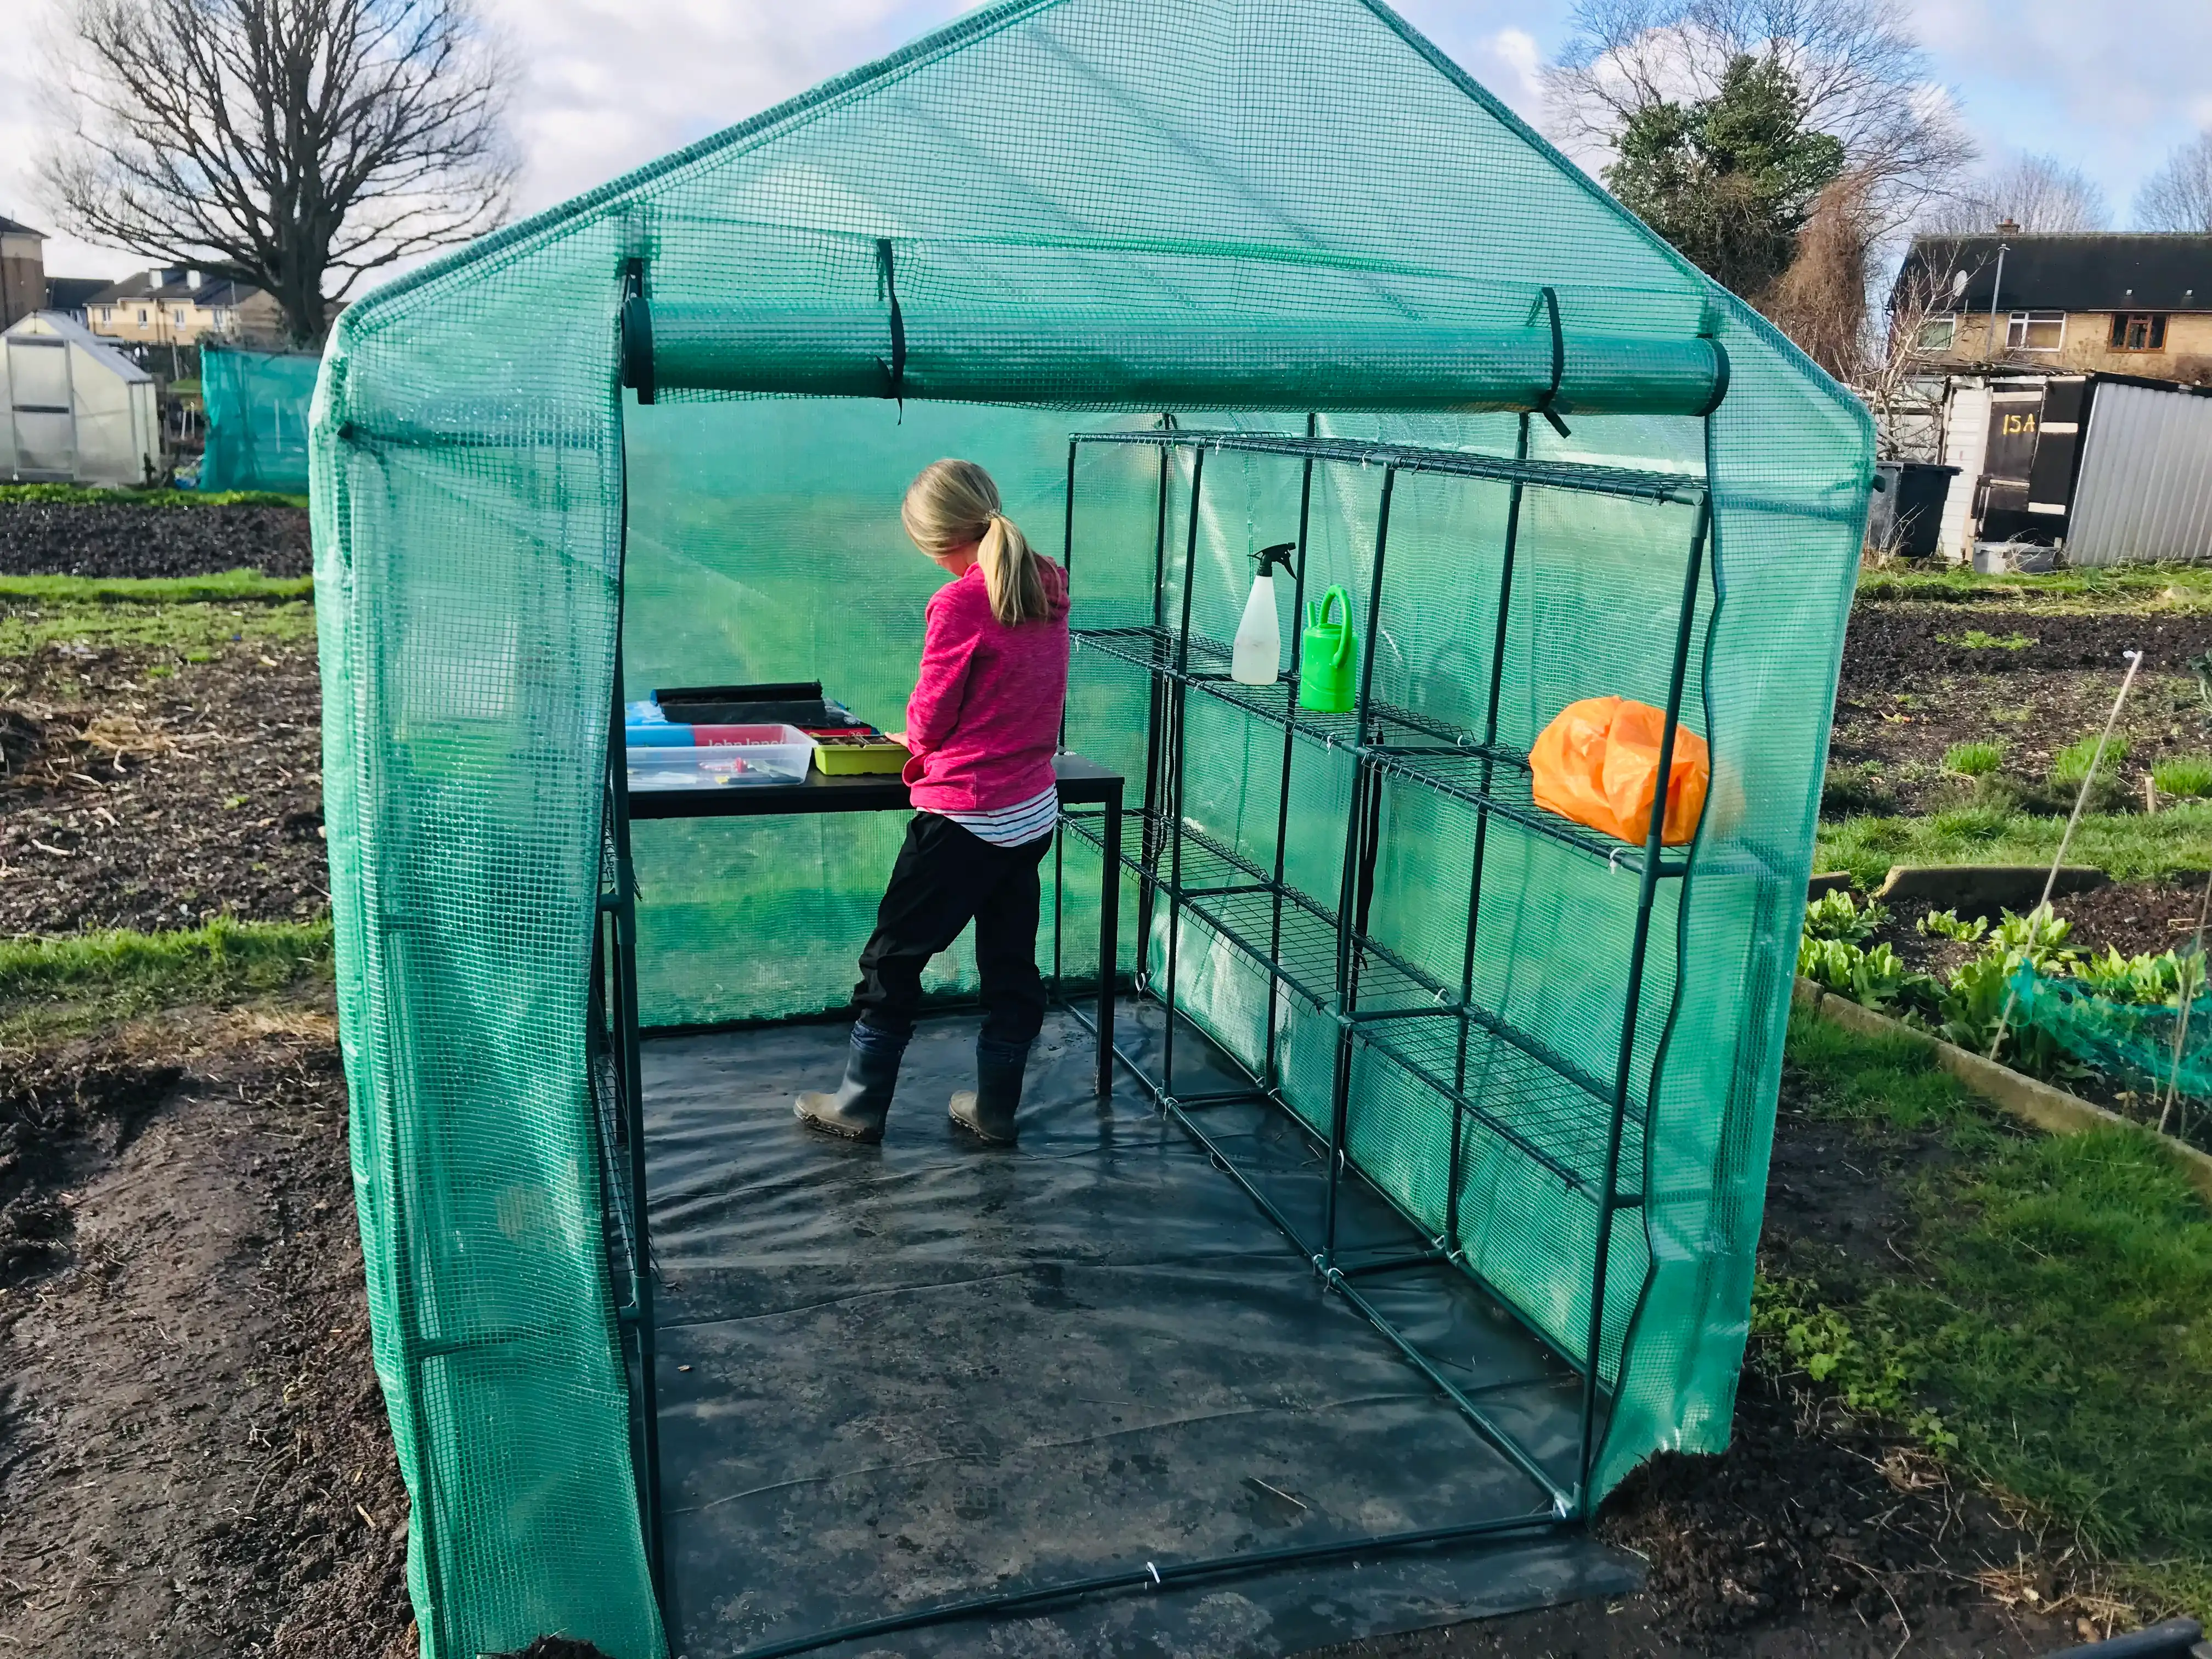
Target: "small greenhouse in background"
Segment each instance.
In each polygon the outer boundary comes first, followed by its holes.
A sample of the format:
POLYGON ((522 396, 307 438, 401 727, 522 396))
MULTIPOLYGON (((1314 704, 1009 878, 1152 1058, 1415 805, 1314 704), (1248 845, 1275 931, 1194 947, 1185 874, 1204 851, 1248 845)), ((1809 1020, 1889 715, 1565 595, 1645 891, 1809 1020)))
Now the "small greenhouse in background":
MULTIPOLYGON (((338 988, 377 1358, 411 1494, 410 1579, 427 1654, 501 1652, 561 1630, 626 1658, 804 1652, 1142 1583, 1582 1526, 1604 1493, 1657 1449, 1719 1449, 1728 1436, 1834 682, 1873 468, 1865 413, 1747 307, 1715 288, 1376 0, 1014 0, 393 283, 346 311, 325 356, 310 439, 338 988), (981 1169, 887 1143, 881 1166, 805 1162, 768 1097, 817 1018, 842 1006, 901 825, 889 816, 630 820, 622 707, 662 687, 819 681, 877 724, 898 724, 934 576, 899 527, 906 481, 944 454, 982 461, 1036 544, 1070 567, 1076 642, 1066 745, 1127 780, 1117 948, 1085 931, 1108 864, 1103 819, 1065 810, 1049 895, 1055 982, 1121 993, 1115 1096, 1040 1097, 1052 1146, 981 1169), (943 1452, 974 1474, 943 1511, 841 1434, 892 1420, 926 1389, 850 1397, 790 1376, 814 1339, 796 1327, 748 1371, 732 1332, 928 1276, 888 1209, 857 1229, 839 1206, 966 1183, 1018 1218, 1037 1182, 1087 1170, 1084 1204, 1152 1191, 1054 1255, 1005 1221, 1003 1283, 1086 1273, 1085 1296, 939 1322, 945 1365, 1018 1372, 1023 1410, 1091 1409, 1025 1333, 1048 1313, 1060 1352, 1175 1352, 1114 1374, 1133 1424, 1266 1417, 1264 1372, 1308 1363, 1370 1399, 1370 1365, 1419 1419, 1364 1439, 1314 1413, 1291 1545, 1217 1525, 1245 1498, 1204 1485, 1231 1455, 1191 1443, 1125 1494, 1036 1421, 943 1452), (1547 807, 1530 751, 1571 705, 1627 698, 1708 758, 1703 811, 1622 837, 1547 807), (1255 689, 1226 672, 1259 551, 1288 545, 1285 602, 1342 589, 1363 657, 1351 708, 1302 707, 1296 665, 1255 689), (877 1527, 943 1540, 931 1571, 880 1582, 877 1527), (1119 1273, 1147 1242, 1177 1273, 1138 1297, 1119 1273), (1406 1243, 1361 1259, 1342 1230, 1355 1212, 1406 1243), (1170 1238, 1201 1210, 1218 1224, 1202 1270, 1170 1238), (1268 1243, 1247 1248, 1209 1194, 1226 1194, 1268 1243), (1191 1318, 1131 1336, 1170 1300, 1191 1318)), ((972 958, 952 952, 938 988, 972 989, 972 958)))
POLYGON ((25 317, 0 334, 0 479, 11 482, 51 482, 143 487, 160 479, 163 465, 156 387, 152 376, 78 323, 60 313, 40 312, 25 317))

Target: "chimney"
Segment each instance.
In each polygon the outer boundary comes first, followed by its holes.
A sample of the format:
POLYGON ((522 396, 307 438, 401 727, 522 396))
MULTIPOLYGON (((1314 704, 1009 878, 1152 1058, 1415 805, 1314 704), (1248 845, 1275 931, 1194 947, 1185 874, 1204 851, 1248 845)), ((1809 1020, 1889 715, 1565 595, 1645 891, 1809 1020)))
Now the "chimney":
POLYGON ((2002 234, 2016 234, 2021 233, 2021 225, 2009 216, 2000 219, 1996 227, 1996 233, 2002 234))

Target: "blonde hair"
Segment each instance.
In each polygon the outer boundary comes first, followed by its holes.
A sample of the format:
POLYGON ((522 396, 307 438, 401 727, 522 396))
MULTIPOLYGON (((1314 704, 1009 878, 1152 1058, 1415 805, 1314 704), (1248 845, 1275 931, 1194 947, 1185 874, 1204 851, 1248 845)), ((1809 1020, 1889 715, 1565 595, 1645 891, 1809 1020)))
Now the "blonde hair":
POLYGON ((965 459, 946 459, 933 463, 915 478, 903 498, 901 517, 908 535, 921 550, 935 556, 964 545, 975 544, 994 617, 1008 627, 1048 617, 1049 602, 1038 557, 1018 526, 1003 514, 998 488, 983 467, 965 459))

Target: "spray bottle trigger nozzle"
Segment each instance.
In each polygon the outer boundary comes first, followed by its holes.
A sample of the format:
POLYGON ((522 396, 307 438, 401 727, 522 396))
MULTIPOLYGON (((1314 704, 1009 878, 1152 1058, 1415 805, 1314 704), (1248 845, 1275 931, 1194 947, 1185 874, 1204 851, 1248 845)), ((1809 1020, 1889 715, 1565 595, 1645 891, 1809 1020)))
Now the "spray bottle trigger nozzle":
POLYGON ((1297 543, 1286 542, 1261 549, 1256 556, 1258 562, 1258 576, 1267 576, 1274 568, 1289 569, 1291 555, 1297 550, 1297 543))

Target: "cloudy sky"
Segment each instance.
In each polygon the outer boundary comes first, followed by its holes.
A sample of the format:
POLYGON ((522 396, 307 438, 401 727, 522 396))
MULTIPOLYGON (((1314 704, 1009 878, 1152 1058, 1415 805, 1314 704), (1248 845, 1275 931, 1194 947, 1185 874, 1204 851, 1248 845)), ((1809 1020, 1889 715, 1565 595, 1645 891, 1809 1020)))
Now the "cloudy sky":
MULTIPOLYGON (((527 163, 520 206, 526 211, 545 207, 872 58, 967 9, 962 0, 483 0, 518 45, 529 76, 515 99, 514 124, 527 163)), ((2082 169, 2103 188, 2121 225, 2140 179, 2177 143, 2212 125, 2212 3, 2193 0, 1917 0, 1915 13, 1937 78, 1953 89, 1966 119, 1992 160, 2026 150, 2054 154, 2082 169)), ((1399 0, 1399 9, 1510 105, 1534 120, 1540 115, 1537 70, 1564 42, 1569 0, 1399 0)), ((62 228, 33 189, 30 160, 42 138, 33 40, 66 0, 16 0, 0 59, 0 213, 55 233, 62 228)), ((47 249, 52 274, 120 276, 145 261, 57 235, 47 249)))

